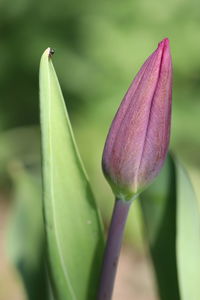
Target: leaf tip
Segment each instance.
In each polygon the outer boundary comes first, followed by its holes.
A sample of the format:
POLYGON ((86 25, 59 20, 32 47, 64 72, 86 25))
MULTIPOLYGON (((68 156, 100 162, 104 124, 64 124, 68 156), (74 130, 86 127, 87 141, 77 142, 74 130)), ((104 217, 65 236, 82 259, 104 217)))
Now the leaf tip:
POLYGON ((56 51, 52 48, 48 47, 44 52, 44 54, 42 55, 49 57, 47 58, 52 58, 52 57, 55 52, 56 51))

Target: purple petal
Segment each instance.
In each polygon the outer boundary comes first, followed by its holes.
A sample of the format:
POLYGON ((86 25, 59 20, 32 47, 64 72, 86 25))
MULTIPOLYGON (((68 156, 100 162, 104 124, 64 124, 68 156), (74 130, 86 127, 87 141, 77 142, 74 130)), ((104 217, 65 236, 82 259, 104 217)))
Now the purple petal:
POLYGON ((159 45, 157 49, 146 61, 132 83, 121 104, 111 126, 104 149, 102 165, 105 174, 115 186, 119 186, 126 187, 131 190, 136 191, 150 182, 158 173, 164 161, 169 143, 170 120, 171 110, 171 100, 172 70, 171 59, 168 39, 164 39, 159 45))

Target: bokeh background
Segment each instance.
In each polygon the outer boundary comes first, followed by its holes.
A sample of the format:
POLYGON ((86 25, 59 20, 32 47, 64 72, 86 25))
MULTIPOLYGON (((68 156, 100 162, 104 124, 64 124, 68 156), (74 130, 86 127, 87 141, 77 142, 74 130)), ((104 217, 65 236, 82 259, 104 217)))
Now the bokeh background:
MULTIPOLYGON (((188 167, 193 180, 197 181, 200 162, 200 2, 196 0, 170 0, 166 1, 152 0, 108 0, 97 1, 87 0, 60 0, 56 1, 22 0, 0 0, 0 7, 0 201, 0 246, 1 250, 0 275, 0 300, 23 300, 23 289, 20 278, 12 267, 7 256, 7 248, 12 248, 11 255, 16 261, 21 248, 12 242, 9 247, 9 235, 16 237, 16 233, 11 233, 15 227, 15 215, 18 210, 22 213, 18 205, 18 198, 29 198, 29 192, 32 187, 27 187, 26 182, 28 175, 28 184, 40 177, 40 150, 38 74, 40 57, 44 50, 49 46, 55 49, 53 60, 63 92, 79 149, 91 181, 93 189, 107 225, 110 217, 112 202, 112 194, 102 175, 100 162, 105 139, 109 126, 118 106, 138 69, 151 52, 156 48, 159 41, 166 37, 170 39, 174 70, 173 109, 171 148, 188 167)), ((124 259, 120 264, 120 269, 129 283, 134 281, 135 287, 130 283, 133 296, 134 290, 138 299, 156 299, 152 276, 146 268, 146 259, 143 253, 139 222, 130 221, 135 229, 127 236, 129 250, 125 249, 124 259), (144 287, 132 272, 129 279, 127 268, 131 265, 130 260, 146 283, 144 287), (134 257, 130 257, 134 251, 134 257)), ((16 238, 19 245, 24 244, 16 238)), ((122 290, 118 295, 124 295, 122 290)), ((117 293, 114 299, 119 299, 117 293)))

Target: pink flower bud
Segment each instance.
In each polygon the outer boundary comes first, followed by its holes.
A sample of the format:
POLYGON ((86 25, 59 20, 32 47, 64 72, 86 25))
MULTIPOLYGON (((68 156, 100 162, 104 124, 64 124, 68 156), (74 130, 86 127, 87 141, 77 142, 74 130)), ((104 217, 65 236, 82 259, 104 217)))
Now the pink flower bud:
POLYGON ((170 133, 171 111, 172 87, 172 64, 169 43, 167 38, 160 42, 156 50, 146 61, 136 76, 126 94, 115 116, 108 134, 104 149, 102 163, 103 171, 113 190, 116 196, 128 200, 143 190, 148 185, 149 185, 159 172, 164 162, 168 149, 170 133))

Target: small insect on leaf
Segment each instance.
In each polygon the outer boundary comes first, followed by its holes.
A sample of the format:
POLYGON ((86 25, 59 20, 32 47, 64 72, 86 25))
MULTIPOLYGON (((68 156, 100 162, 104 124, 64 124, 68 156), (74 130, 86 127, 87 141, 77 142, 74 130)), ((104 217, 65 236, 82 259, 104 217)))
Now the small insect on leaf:
POLYGON ((55 52, 56 51, 52 48, 49 48, 49 58, 51 58, 55 52))

